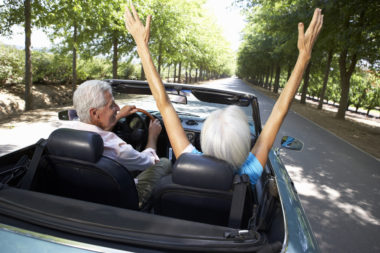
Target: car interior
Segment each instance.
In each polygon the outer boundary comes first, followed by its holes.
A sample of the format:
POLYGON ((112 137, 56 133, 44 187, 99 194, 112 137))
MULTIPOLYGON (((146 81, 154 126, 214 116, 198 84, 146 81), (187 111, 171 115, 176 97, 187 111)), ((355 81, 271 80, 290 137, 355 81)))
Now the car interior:
MULTIPOLYGON (((139 208, 134 178, 139 172, 130 170, 114 160, 103 156, 103 141, 99 134, 91 132, 60 128, 51 133, 48 139, 42 139, 36 144, 4 156, 0 157, 1 167, 0 173, 1 187, 22 194, 26 192, 34 192, 28 198, 31 204, 36 192, 43 194, 47 208, 44 212, 59 212, 51 203, 53 195, 58 199, 71 199, 70 205, 74 211, 76 203, 87 210, 93 206, 92 211, 103 218, 95 218, 91 222, 105 225, 112 221, 111 213, 119 215, 123 233, 139 233, 139 240, 132 241, 132 245, 172 250, 207 251, 256 251, 274 244, 281 247, 285 234, 283 214, 279 197, 276 191, 275 179, 269 161, 260 179, 252 190, 247 174, 240 176, 234 173, 232 166, 226 162, 212 157, 189 154, 183 154, 176 160, 172 152, 164 126, 158 142, 158 157, 168 157, 173 162, 173 173, 161 179, 159 186, 153 192, 148 205, 139 208), (170 236, 180 233, 178 223, 188 227, 181 231, 186 231, 181 245, 170 241, 170 236), (166 231, 168 236, 161 240, 159 244, 151 242, 153 235, 159 236, 159 230, 166 231), (207 230, 211 231, 206 244, 203 237, 207 237, 207 230), (214 242, 223 240, 225 242, 216 247, 214 242), (166 228, 162 229, 162 221, 166 221, 166 228), (150 233, 151 239, 144 238, 150 233), (140 215, 146 215, 141 220, 140 215)), ((118 122, 113 131, 121 138, 132 145, 138 150, 142 150, 146 145, 149 117, 144 113, 138 112, 118 122)), ((200 151, 200 132, 204 119, 180 114, 182 124, 191 143, 200 151)), ((8 196, 2 195, 0 189, 0 211, 5 200, 10 201, 8 196)), ((149 112, 161 121, 159 112, 149 112)), ((118 240, 110 236, 106 240, 114 242, 118 240)), ((252 146, 257 136, 252 135, 252 146)), ((74 112, 68 112, 73 118, 74 112)), ((60 204, 68 202, 62 200, 60 204)))

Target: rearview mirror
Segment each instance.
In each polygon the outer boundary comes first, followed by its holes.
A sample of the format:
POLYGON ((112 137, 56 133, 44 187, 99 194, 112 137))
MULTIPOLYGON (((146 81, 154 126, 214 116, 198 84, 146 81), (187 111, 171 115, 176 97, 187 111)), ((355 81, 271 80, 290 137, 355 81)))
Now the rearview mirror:
POLYGON ((187 97, 185 95, 175 94, 168 94, 168 96, 171 102, 179 104, 187 104, 187 97))
POLYGON ((293 137, 289 136, 283 136, 281 140, 281 147, 286 148, 292 150, 301 151, 303 147, 303 143, 299 140, 293 137))

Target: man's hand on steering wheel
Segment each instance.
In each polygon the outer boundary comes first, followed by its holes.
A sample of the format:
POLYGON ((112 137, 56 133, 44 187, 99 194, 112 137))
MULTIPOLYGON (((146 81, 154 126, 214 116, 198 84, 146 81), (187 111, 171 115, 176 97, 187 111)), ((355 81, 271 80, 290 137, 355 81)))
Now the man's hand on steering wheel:
POLYGON ((160 121, 157 119, 153 120, 151 120, 149 126, 149 132, 148 139, 147 143, 146 148, 152 148, 156 150, 157 148, 157 143, 158 137, 161 132, 162 128, 160 121))
POLYGON ((122 107, 119 112, 116 116, 116 120, 118 121, 122 118, 126 117, 132 114, 137 112, 137 109, 135 105, 126 105, 122 107))

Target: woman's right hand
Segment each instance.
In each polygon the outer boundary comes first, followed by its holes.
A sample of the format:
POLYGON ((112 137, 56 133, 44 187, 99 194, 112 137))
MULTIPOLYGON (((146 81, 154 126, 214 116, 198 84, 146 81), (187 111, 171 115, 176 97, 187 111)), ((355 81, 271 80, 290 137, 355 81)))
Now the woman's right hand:
POLYGON ((308 28, 304 34, 304 24, 299 22, 298 27, 298 42, 297 44, 300 54, 303 55, 307 56, 309 59, 311 56, 311 52, 314 44, 317 38, 322 27, 323 21, 323 16, 321 13, 321 9, 317 8, 318 9, 315 9, 313 17, 311 22, 308 28))

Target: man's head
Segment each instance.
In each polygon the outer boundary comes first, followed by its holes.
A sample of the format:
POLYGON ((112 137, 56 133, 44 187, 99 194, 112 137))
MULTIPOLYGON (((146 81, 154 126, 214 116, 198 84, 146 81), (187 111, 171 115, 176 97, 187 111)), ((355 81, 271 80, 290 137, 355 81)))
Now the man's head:
POLYGON ((226 161, 235 166, 235 168, 240 168, 248 156, 250 149, 250 130, 247 117, 243 111, 237 106, 233 105, 219 110, 215 111, 209 115, 204 124, 201 133, 201 146, 203 153, 226 161))
POLYGON ((96 80, 91 80, 83 83, 79 86, 74 93, 73 99, 73 103, 79 117, 82 122, 95 125, 105 130, 109 130, 113 127, 116 122, 116 114, 120 109, 113 99, 111 86, 107 83, 102 81, 96 80))

